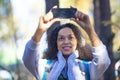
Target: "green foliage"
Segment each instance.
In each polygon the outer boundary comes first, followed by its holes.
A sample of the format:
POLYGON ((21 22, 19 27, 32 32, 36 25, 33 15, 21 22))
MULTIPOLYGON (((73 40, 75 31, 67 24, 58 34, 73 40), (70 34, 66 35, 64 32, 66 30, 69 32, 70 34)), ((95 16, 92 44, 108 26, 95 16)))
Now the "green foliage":
POLYGON ((116 56, 117 53, 118 55, 118 49, 120 46, 120 34, 119 36, 120 32, 120 0, 111 0, 111 12, 112 16, 111 20, 112 30, 115 35, 113 42, 113 50, 116 56))
POLYGON ((15 63, 16 61, 15 62, 16 58, 15 52, 16 54, 16 52, 14 47, 16 43, 14 39, 15 39, 15 34, 16 36, 15 31, 15 26, 14 28, 13 23, 12 16, 13 18, 12 13, 12 8, 10 0, 0 0, 0 13, 1 11, 0 16, 0 42, 1 46, 0 53, 0 62, 6 64, 15 63))
POLYGON ((0 54, 0 63, 3 64, 7 65, 11 64, 15 64, 16 62, 16 57, 14 51, 10 51, 12 50, 14 50, 10 48, 6 50, 5 50, 1 53, 0 54))
POLYGON ((11 12, 11 7, 10 0, 0 0, 0 13, 1 11, 0 16, 0 20, 5 17, 8 17, 11 12))
MULTIPOLYGON (((0 52, 0 59, 3 59, 4 54, 3 56, 3 53, 5 52, 1 51, 0 52)), ((0 60, 0 63, 2 63, 2 60, 0 60)))

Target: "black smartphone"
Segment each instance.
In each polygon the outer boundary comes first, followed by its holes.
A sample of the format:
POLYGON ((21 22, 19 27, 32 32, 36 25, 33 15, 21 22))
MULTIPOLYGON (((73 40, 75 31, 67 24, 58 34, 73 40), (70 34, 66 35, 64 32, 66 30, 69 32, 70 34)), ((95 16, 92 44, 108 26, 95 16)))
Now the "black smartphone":
POLYGON ((56 9, 52 9, 53 17, 56 18, 73 18, 75 16, 75 12, 78 10, 75 8, 54 8, 56 9))

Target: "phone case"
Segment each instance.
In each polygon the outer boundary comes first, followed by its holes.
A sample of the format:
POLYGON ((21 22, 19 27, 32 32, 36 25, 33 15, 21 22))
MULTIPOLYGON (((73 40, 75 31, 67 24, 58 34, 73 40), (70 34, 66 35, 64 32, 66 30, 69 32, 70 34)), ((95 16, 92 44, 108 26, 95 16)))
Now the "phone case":
POLYGON ((77 9, 75 8, 54 8, 56 9, 52 9, 52 11, 54 18, 73 18, 77 9))

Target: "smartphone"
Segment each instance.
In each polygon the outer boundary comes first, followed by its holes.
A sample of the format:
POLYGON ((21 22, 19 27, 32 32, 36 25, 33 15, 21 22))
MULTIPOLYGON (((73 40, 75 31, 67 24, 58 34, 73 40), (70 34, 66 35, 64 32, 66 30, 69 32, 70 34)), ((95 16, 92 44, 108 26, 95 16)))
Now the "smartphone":
POLYGON ((75 12, 78 10, 75 8, 54 8, 56 9, 52 9, 53 17, 56 18, 73 18, 75 16, 75 12))

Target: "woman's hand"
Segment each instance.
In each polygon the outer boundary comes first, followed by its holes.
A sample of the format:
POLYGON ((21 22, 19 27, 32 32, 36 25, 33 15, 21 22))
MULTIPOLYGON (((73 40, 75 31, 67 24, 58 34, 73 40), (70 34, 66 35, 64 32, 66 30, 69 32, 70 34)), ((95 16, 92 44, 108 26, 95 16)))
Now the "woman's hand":
POLYGON ((53 24, 58 21, 59 21, 61 20, 57 18, 53 18, 53 15, 51 11, 50 11, 45 15, 40 17, 38 28, 38 29, 43 31, 44 32, 49 28, 53 25, 51 24, 53 24))
MULTIPOLYGON (((52 25, 53 24, 56 22, 60 21, 60 19, 58 18, 53 18, 53 14, 52 14, 51 10, 45 15, 40 17, 38 27, 33 37, 33 39, 35 42, 39 42, 44 32, 48 30, 48 27, 49 29, 52 25)), ((54 6, 53 8, 55 8, 54 6)))
POLYGON ((73 20, 78 24, 88 33, 89 33, 89 32, 92 28, 90 21, 89 16, 79 11, 76 11, 75 16, 76 17, 71 19, 73 20))
POLYGON ((86 32, 88 35, 90 39, 93 46, 96 47, 100 45, 101 43, 101 41, 97 35, 95 31, 94 26, 93 28, 90 22, 89 16, 79 11, 78 10, 75 14, 75 18, 72 18, 72 20, 79 24, 86 32))

